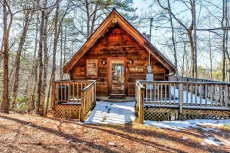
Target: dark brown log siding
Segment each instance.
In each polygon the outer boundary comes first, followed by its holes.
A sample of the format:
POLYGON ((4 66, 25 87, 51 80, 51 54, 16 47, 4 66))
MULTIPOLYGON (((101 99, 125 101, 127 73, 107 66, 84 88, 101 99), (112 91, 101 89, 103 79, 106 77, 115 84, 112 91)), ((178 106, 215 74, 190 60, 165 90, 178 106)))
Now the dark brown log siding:
MULTIPOLYGON (((72 79, 76 80, 91 79, 97 80, 97 96, 108 96, 109 88, 109 83, 108 66, 110 57, 123 57, 125 60, 126 69, 125 72, 125 79, 126 83, 125 88, 125 92, 127 96, 134 96, 135 92, 135 80, 145 80, 148 62, 148 52, 142 47, 127 33, 119 27, 112 29, 91 48, 72 69, 72 79), (86 70, 86 63, 87 59, 98 59, 98 72, 97 76, 87 76, 86 70), (143 72, 139 72, 131 71, 131 69, 137 67, 143 69, 143 72), (102 60, 106 61, 106 64, 102 65, 102 60), (130 64, 130 60, 134 61, 130 64)), ((168 70, 159 62, 151 55, 151 60, 152 70, 154 74, 154 80, 168 80, 168 70)))

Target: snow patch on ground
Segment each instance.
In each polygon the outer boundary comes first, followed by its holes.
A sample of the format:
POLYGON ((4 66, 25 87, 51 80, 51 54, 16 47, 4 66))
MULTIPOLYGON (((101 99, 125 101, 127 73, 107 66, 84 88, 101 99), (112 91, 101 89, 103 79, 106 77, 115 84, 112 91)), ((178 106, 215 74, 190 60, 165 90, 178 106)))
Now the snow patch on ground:
POLYGON ((215 138, 211 137, 207 137, 209 138, 205 139, 205 143, 210 144, 217 146, 219 145, 223 145, 223 143, 219 141, 216 141, 215 138))
POLYGON ((165 128, 169 129, 178 130, 185 129, 191 127, 197 128, 201 126, 211 126, 214 128, 204 128, 204 130, 214 130, 215 132, 219 132, 219 130, 217 130, 215 131, 214 127, 221 126, 225 125, 223 124, 228 124, 230 127, 230 120, 217 120, 199 119, 194 119, 194 120, 176 121, 155 121, 145 120, 145 125, 154 126, 160 128, 165 128))
MULTIPOLYGON (((195 120, 177 121, 151 121, 147 120, 145 121, 145 125, 152 126, 159 128, 171 129, 172 130, 179 131, 183 129, 186 129, 191 127, 196 128, 200 128, 201 130, 208 131, 213 131, 219 134, 220 130, 214 128, 219 126, 229 125, 230 127, 230 120, 215 120, 199 119, 195 119, 195 120), (211 128, 209 127, 206 126, 211 126, 211 128)), ((218 146, 219 145, 230 145, 230 142, 226 140, 217 139, 213 137, 206 133, 204 133, 204 136, 208 137, 203 140, 205 141, 200 144, 202 145, 206 145, 206 144, 218 146)), ((184 137, 182 138, 185 140, 186 140, 184 137)))
MULTIPOLYGON (((123 124, 128 123, 134 121, 136 117, 135 114, 135 102, 96 102, 96 105, 93 111, 90 116, 85 123, 86 124, 123 124)), ((213 131, 219 134, 220 130, 216 129, 216 127, 225 126, 223 125, 230 126, 230 120, 221 120, 199 119, 193 119, 195 120, 175 121, 155 121, 145 120, 144 124, 148 126, 154 126, 158 128, 170 129, 173 130, 178 131, 190 128, 191 127, 196 128, 199 130, 203 130, 204 132, 209 131, 213 131)), ((212 137, 207 133, 204 133, 205 138, 201 145, 208 145, 206 144, 218 146, 219 145, 230 145, 229 141, 223 139, 223 140, 212 137)), ((184 136, 182 139, 185 141, 188 139, 184 136)))
POLYGON ((135 116, 135 111, 134 106, 135 108, 135 102, 96 102, 96 105, 92 113, 85 123, 88 124, 123 124, 134 121, 136 117, 135 116))

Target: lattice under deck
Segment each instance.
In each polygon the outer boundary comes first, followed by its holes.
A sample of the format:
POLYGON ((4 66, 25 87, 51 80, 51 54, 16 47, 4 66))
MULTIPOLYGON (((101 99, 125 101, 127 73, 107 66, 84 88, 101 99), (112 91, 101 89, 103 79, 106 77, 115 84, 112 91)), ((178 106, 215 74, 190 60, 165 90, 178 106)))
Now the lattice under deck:
POLYGON ((57 118, 72 119, 79 119, 80 110, 81 106, 80 104, 78 105, 69 105, 71 104, 65 105, 61 104, 59 105, 55 105, 54 112, 54 117, 57 118))
POLYGON ((182 112, 181 119, 196 119, 194 118, 203 119, 229 119, 230 117, 230 111, 218 110, 203 110, 187 109, 183 109, 182 112))
POLYGON ((152 120, 159 121, 168 120, 168 121, 172 120, 176 120, 178 117, 178 110, 174 108, 161 108, 145 107, 144 110, 144 119, 147 120, 152 120))

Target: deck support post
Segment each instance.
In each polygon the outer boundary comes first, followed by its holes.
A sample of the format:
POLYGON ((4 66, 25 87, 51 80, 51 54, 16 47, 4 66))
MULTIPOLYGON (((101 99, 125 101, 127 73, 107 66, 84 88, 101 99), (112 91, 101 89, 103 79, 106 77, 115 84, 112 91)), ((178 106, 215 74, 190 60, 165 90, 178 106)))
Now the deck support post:
POLYGON ((139 123, 142 124, 144 123, 144 89, 142 88, 140 88, 140 95, 139 99, 140 97, 139 104, 139 123))
POLYGON ((183 100, 183 85, 184 84, 180 83, 178 88, 179 90, 179 96, 178 94, 179 98, 178 96, 179 111, 179 118, 180 120, 182 116, 182 112, 183 100))
POLYGON ((52 89, 51 94, 52 92, 51 101, 52 109, 54 109, 55 105, 55 96, 56 98, 55 92, 55 88, 56 84, 54 83, 52 83, 52 89))
POLYGON ((85 111, 85 96, 83 90, 81 93, 81 110, 80 114, 81 112, 80 121, 83 122, 84 122, 85 115, 84 117, 85 111))

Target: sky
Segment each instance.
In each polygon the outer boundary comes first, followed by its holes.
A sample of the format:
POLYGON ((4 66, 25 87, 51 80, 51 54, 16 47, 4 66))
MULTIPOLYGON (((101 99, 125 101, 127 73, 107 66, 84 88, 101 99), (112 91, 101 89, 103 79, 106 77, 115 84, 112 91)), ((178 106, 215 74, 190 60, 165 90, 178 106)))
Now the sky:
MULTIPOLYGON (((170 26, 168 21, 165 21, 165 25, 156 21, 158 20, 154 17, 154 11, 156 11, 159 7, 158 5, 154 5, 152 10, 151 12, 154 19, 153 24, 152 33, 152 37, 151 41, 153 44, 155 46, 169 59, 174 63, 173 56, 173 54, 170 54, 170 48, 171 42, 169 41, 168 46, 160 43, 164 42, 165 38, 169 40, 171 39, 171 35, 170 26), (158 28, 155 27, 158 26, 158 28)), ((212 28, 219 27, 220 25, 217 20, 211 23, 212 24, 207 24, 207 17, 205 20, 203 14, 207 14, 208 12, 208 9, 204 7, 200 8, 201 4, 197 4, 196 10, 197 12, 197 28, 212 28)), ((187 19, 182 22, 189 24, 189 18, 191 18, 190 12, 184 10, 187 10, 186 6, 180 1, 173 1, 172 10, 173 8, 174 13, 182 19, 187 19), (183 16, 178 15, 181 10, 183 16)), ((207 41, 208 40, 204 40, 200 41, 198 40, 198 65, 208 68, 210 67, 210 59, 209 54, 204 50, 206 49, 201 47, 206 46, 201 43, 207 41)), ((152 9, 148 6, 154 1, 152 0, 133 0, 133 6, 138 8, 137 10, 137 14, 139 14, 144 11, 149 11, 152 9)), ((218 49, 215 48, 213 56, 213 67, 217 67, 222 58, 221 51, 221 46, 219 45, 218 49)), ((221 2, 219 1, 212 0, 209 2, 212 2, 208 8, 218 17, 218 15, 220 16, 222 15, 215 12, 220 12, 219 8, 211 6, 214 5, 219 6, 221 9, 221 2)), ((149 30, 150 20, 147 24, 147 21, 146 24, 144 28, 136 28, 142 33, 146 32, 145 33, 149 34, 149 30)), ((202 36, 202 40, 204 37, 205 34, 207 39, 208 35, 208 32, 204 32, 198 31, 197 34, 198 37, 202 36)), ((181 55, 178 54, 178 60, 182 59, 182 52, 181 55)), ((186 49, 189 53, 190 51, 189 44, 186 49)), ((213 46, 217 45, 218 47, 218 43, 214 43, 216 44, 212 44, 213 46)), ((180 50, 182 51, 183 49, 182 45, 179 47, 182 47, 180 50)), ((177 25, 177 27, 179 27, 177 23, 173 26, 177 25)), ((210 15, 212 12, 209 12, 210 15)), ((152 16, 148 14, 147 14, 147 15, 152 16)), ((176 23, 175 19, 174 22, 176 23)), ((181 60, 180 63, 182 63, 181 60)))

